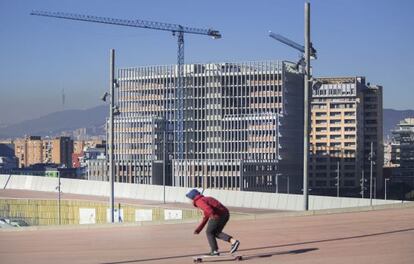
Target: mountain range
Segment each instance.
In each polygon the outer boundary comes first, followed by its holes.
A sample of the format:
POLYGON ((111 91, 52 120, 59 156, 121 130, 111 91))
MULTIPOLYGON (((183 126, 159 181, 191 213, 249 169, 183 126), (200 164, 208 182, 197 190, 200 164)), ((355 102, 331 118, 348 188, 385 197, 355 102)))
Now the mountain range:
MULTIPOLYGON (((104 135, 105 133, 104 127, 105 121, 108 116, 108 105, 101 105, 90 109, 80 110, 68 110, 56 112, 34 119, 21 122, 16 124, 0 127, 0 139, 10 139, 22 137, 26 135, 47 136, 51 137, 60 135, 63 133, 67 133, 71 134, 75 130, 82 128, 86 128, 89 136, 98 135, 104 135)), ((414 110, 405 110, 383 109, 383 126, 384 140, 391 136, 391 130, 403 119, 409 117, 414 117, 414 110)))
POLYGON ((60 135, 65 132, 70 134, 75 130, 81 128, 85 128, 89 131, 93 131, 96 134, 105 134, 104 127, 105 121, 108 115, 108 106, 104 105, 101 105, 93 108, 82 110, 67 110, 56 112, 34 119, 21 122, 16 124, 6 126, 0 128, 0 139, 10 139, 22 137, 26 135, 41 136, 48 136, 52 137, 60 135))

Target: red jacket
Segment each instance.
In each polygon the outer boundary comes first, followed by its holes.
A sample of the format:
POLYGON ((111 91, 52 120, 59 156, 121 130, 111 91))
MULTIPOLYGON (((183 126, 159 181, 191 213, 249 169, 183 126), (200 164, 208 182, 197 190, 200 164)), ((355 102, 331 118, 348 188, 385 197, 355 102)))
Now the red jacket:
POLYGON ((195 231, 195 232, 199 233, 204 227, 207 222, 208 222, 209 218, 217 219, 221 216, 229 213, 228 209, 222 204, 219 201, 212 197, 206 197, 200 194, 196 196, 193 200, 193 205, 198 208, 199 208, 203 211, 204 215, 204 216, 201 222, 195 231))

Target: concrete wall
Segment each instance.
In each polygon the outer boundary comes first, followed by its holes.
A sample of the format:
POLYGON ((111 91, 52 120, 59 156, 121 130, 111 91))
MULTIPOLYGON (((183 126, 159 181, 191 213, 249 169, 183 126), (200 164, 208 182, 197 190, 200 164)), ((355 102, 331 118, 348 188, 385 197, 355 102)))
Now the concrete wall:
MULTIPOLYGON (((208 196, 213 196, 224 203, 226 206, 252 208, 301 211, 303 204, 303 196, 294 194, 280 194, 253 192, 230 191, 214 189, 208 189, 203 193, 208 196)), ((37 176, 15 175, 0 175, 0 188, 7 189, 24 189, 38 191, 56 192, 57 178, 53 178, 37 176)), ((159 201, 163 201, 163 186, 130 184, 124 183, 115 183, 115 197, 159 201)), ((109 182, 68 179, 61 178, 61 188, 62 192, 67 193, 88 195, 105 196, 109 194, 109 182)), ((370 205, 370 199, 350 198, 342 198, 310 195, 309 198, 309 210, 357 207, 370 205)), ((189 202, 185 195, 189 189, 181 187, 174 187, 166 186, 166 202, 172 202, 187 203, 189 202)), ((373 199, 373 205, 401 203, 400 201, 373 199)))
MULTIPOLYGON (((37 199, 33 200, 27 199, 0 199, 0 217, 23 220, 30 225, 58 225, 58 200, 45 200, 37 199)), ((102 202, 67 200, 61 200, 61 225, 72 224, 82 224, 81 209, 88 209, 94 211, 93 224, 104 224, 109 222, 108 216, 108 204, 102 202)), ((122 222, 127 223, 134 223, 142 220, 136 218, 136 210, 145 210, 150 216, 150 220, 145 221, 163 222, 173 220, 173 217, 168 217, 168 212, 178 212, 180 217, 174 219, 179 221, 186 220, 198 219, 202 213, 196 209, 170 209, 158 207, 144 206, 138 206, 125 204, 121 204, 122 216, 122 222)), ((116 218, 114 222, 118 222, 116 218)))

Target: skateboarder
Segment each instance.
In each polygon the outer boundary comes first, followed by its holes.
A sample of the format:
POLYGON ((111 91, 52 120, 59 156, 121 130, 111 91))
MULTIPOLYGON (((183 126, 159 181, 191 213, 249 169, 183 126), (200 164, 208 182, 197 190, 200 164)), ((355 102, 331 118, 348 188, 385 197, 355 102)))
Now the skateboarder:
POLYGON ((219 256, 218 247, 216 237, 229 243, 231 243, 231 247, 230 252, 232 254, 237 251, 240 244, 240 242, 222 231, 224 227, 229 219, 230 215, 228 209, 223 205, 219 201, 212 197, 206 197, 201 194, 198 190, 193 189, 185 195, 192 200, 194 206, 202 210, 204 214, 204 216, 201 222, 195 230, 193 234, 199 234, 206 224, 208 222, 206 233, 209 244, 211 248, 210 255, 215 256, 219 256))

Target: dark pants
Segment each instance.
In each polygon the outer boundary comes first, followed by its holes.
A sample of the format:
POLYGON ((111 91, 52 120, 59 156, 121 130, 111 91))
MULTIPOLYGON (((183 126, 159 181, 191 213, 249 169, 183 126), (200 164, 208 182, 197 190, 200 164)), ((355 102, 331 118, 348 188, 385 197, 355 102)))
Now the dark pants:
POLYGON ((208 223, 208 225, 206 231, 207 238, 212 251, 218 251, 218 247, 217 243, 216 238, 218 238, 224 241, 229 242, 232 237, 227 234, 222 232, 223 229, 229 219, 229 213, 227 213, 219 217, 218 219, 210 219, 208 223))

